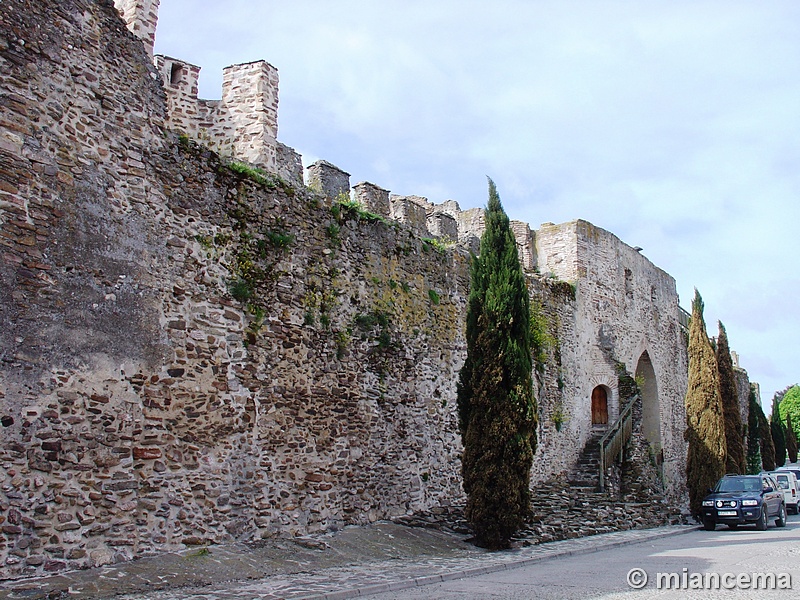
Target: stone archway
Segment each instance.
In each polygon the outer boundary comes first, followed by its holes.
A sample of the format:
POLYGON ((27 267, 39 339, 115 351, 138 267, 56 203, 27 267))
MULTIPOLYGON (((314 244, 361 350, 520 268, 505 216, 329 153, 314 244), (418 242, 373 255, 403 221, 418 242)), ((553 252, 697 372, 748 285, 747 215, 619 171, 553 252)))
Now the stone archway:
POLYGON ((635 378, 640 389, 642 398, 642 433, 655 452, 661 451, 662 446, 660 420, 660 407, 656 377, 652 362, 647 351, 644 351, 638 361, 635 373, 635 378))

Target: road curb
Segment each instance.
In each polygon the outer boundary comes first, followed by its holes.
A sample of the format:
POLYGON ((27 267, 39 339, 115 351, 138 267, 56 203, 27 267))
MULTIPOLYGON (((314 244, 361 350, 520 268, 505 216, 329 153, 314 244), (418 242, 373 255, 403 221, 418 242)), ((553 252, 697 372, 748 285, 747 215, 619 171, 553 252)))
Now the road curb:
MULTIPOLYGON (((578 548, 555 549, 551 552, 507 562, 500 562, 479 567, 437 574, 401 581, 364 586, 325 593, 298 597, 297 600, 344 600, 381 593, 400 591, 459 579, 463 579, 507 570, 511 570, 559 557, 579 556, 624 545, 636 544, 697 531, 697 526, 685 526, 664 531, 659 528, 653 530, 652 534, 633 539, 613 539, 578 548)), ((596 536, 591 536, 587 538, 576 538, 576 540, 584 541, 596 536)), ((548 547, 546 543, 536 547, 538 548, 548 547)))

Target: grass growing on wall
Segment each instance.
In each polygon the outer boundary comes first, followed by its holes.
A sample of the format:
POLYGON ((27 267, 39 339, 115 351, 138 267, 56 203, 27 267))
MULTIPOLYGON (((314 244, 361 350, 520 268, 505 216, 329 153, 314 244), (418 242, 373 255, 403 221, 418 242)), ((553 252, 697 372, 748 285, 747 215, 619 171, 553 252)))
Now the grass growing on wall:
POLYGON ((452 242, 446 242, 438 239, 432 238, 422 238, 422 248, 423 252, 429 252, 431 249, 440 254, 444 254, 455 244, 452 242))
POLYGON ((274 176, 257 167, 253 167, 245 163, 233 161, 227 165, 230 170, 234 172, 245 176, 269 189, 275 189, 277 186, 274 176))
POLYGON ((537 371, 542 373, 548 358, 548 351, 552 348, 556 347, 558 343, 557 339, 549 333, 549 321, 543 310, 541 303, 537 300, 532 300, 530 307, 530 318, 531 348, 535 366, 537 371))
POLYGON ((342 193, 337 196, 331 208, 331 212, 335 218, 339 221, 349 218, 371 222, 380 222, 388 226, 397 226, 398 224, 389 220, 382 216, 369 211, 362 205, 358 202, 350 199, 346 194, 342 193))

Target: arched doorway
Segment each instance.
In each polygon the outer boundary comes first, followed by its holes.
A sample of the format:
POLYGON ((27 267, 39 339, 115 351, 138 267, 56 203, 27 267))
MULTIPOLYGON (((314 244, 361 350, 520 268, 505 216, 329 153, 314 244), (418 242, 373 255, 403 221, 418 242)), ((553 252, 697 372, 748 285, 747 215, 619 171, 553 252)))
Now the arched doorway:
POLYGON ((654 451, 658 452, 661 448, 660 409, 656 376, 649 354, 645 351, 639 359, 635 373, 635 378, 641 392, 642 400, 642 434, 650 444, 654 451))
POLYGON ((608 394, 606 390, 603 386, 598 386, 593 389, 591 398, 592 418, 592 425, 604 424, 608 424, 608 394))

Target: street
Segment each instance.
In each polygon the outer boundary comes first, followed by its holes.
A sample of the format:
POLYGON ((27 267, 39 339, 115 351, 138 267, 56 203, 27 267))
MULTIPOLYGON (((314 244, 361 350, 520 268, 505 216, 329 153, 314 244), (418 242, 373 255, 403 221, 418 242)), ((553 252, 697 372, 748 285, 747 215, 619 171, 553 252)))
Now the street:
MULTIPOLYGON (((364 596, 370 600, 415 599, 543 599, 550 600, 573 599, 720 598, 792 598, 796 593, 786 589, 674 589, 680 586, 691 587, 692 574, 714 573, 719 575, 744 573, 743 580, 747 580, 753 573, 789 574, 794 591, 800 588, 800 517, 791 515, 786 528, 777 528, 772 521, 767 531, 761 532, 749 527, 734 531, 721 526, 714 533, 699 529, 686 534, 577 556, 558 558, 515 569, 396 592, 364 596), (643 569, 648 574, 648 583, 642 590, 633 590, 627 583, 628 573, 635 568, 643 569), (657 589, 657 573, 676 573, 672 579, 662 578, 662 588, 672 585, 672 589, 657 589)), ((735 577, 728 576, 719 587, 737 583, 735 577)), ((695 575, 694 582, 701 582, 703 575, 695 575)))

